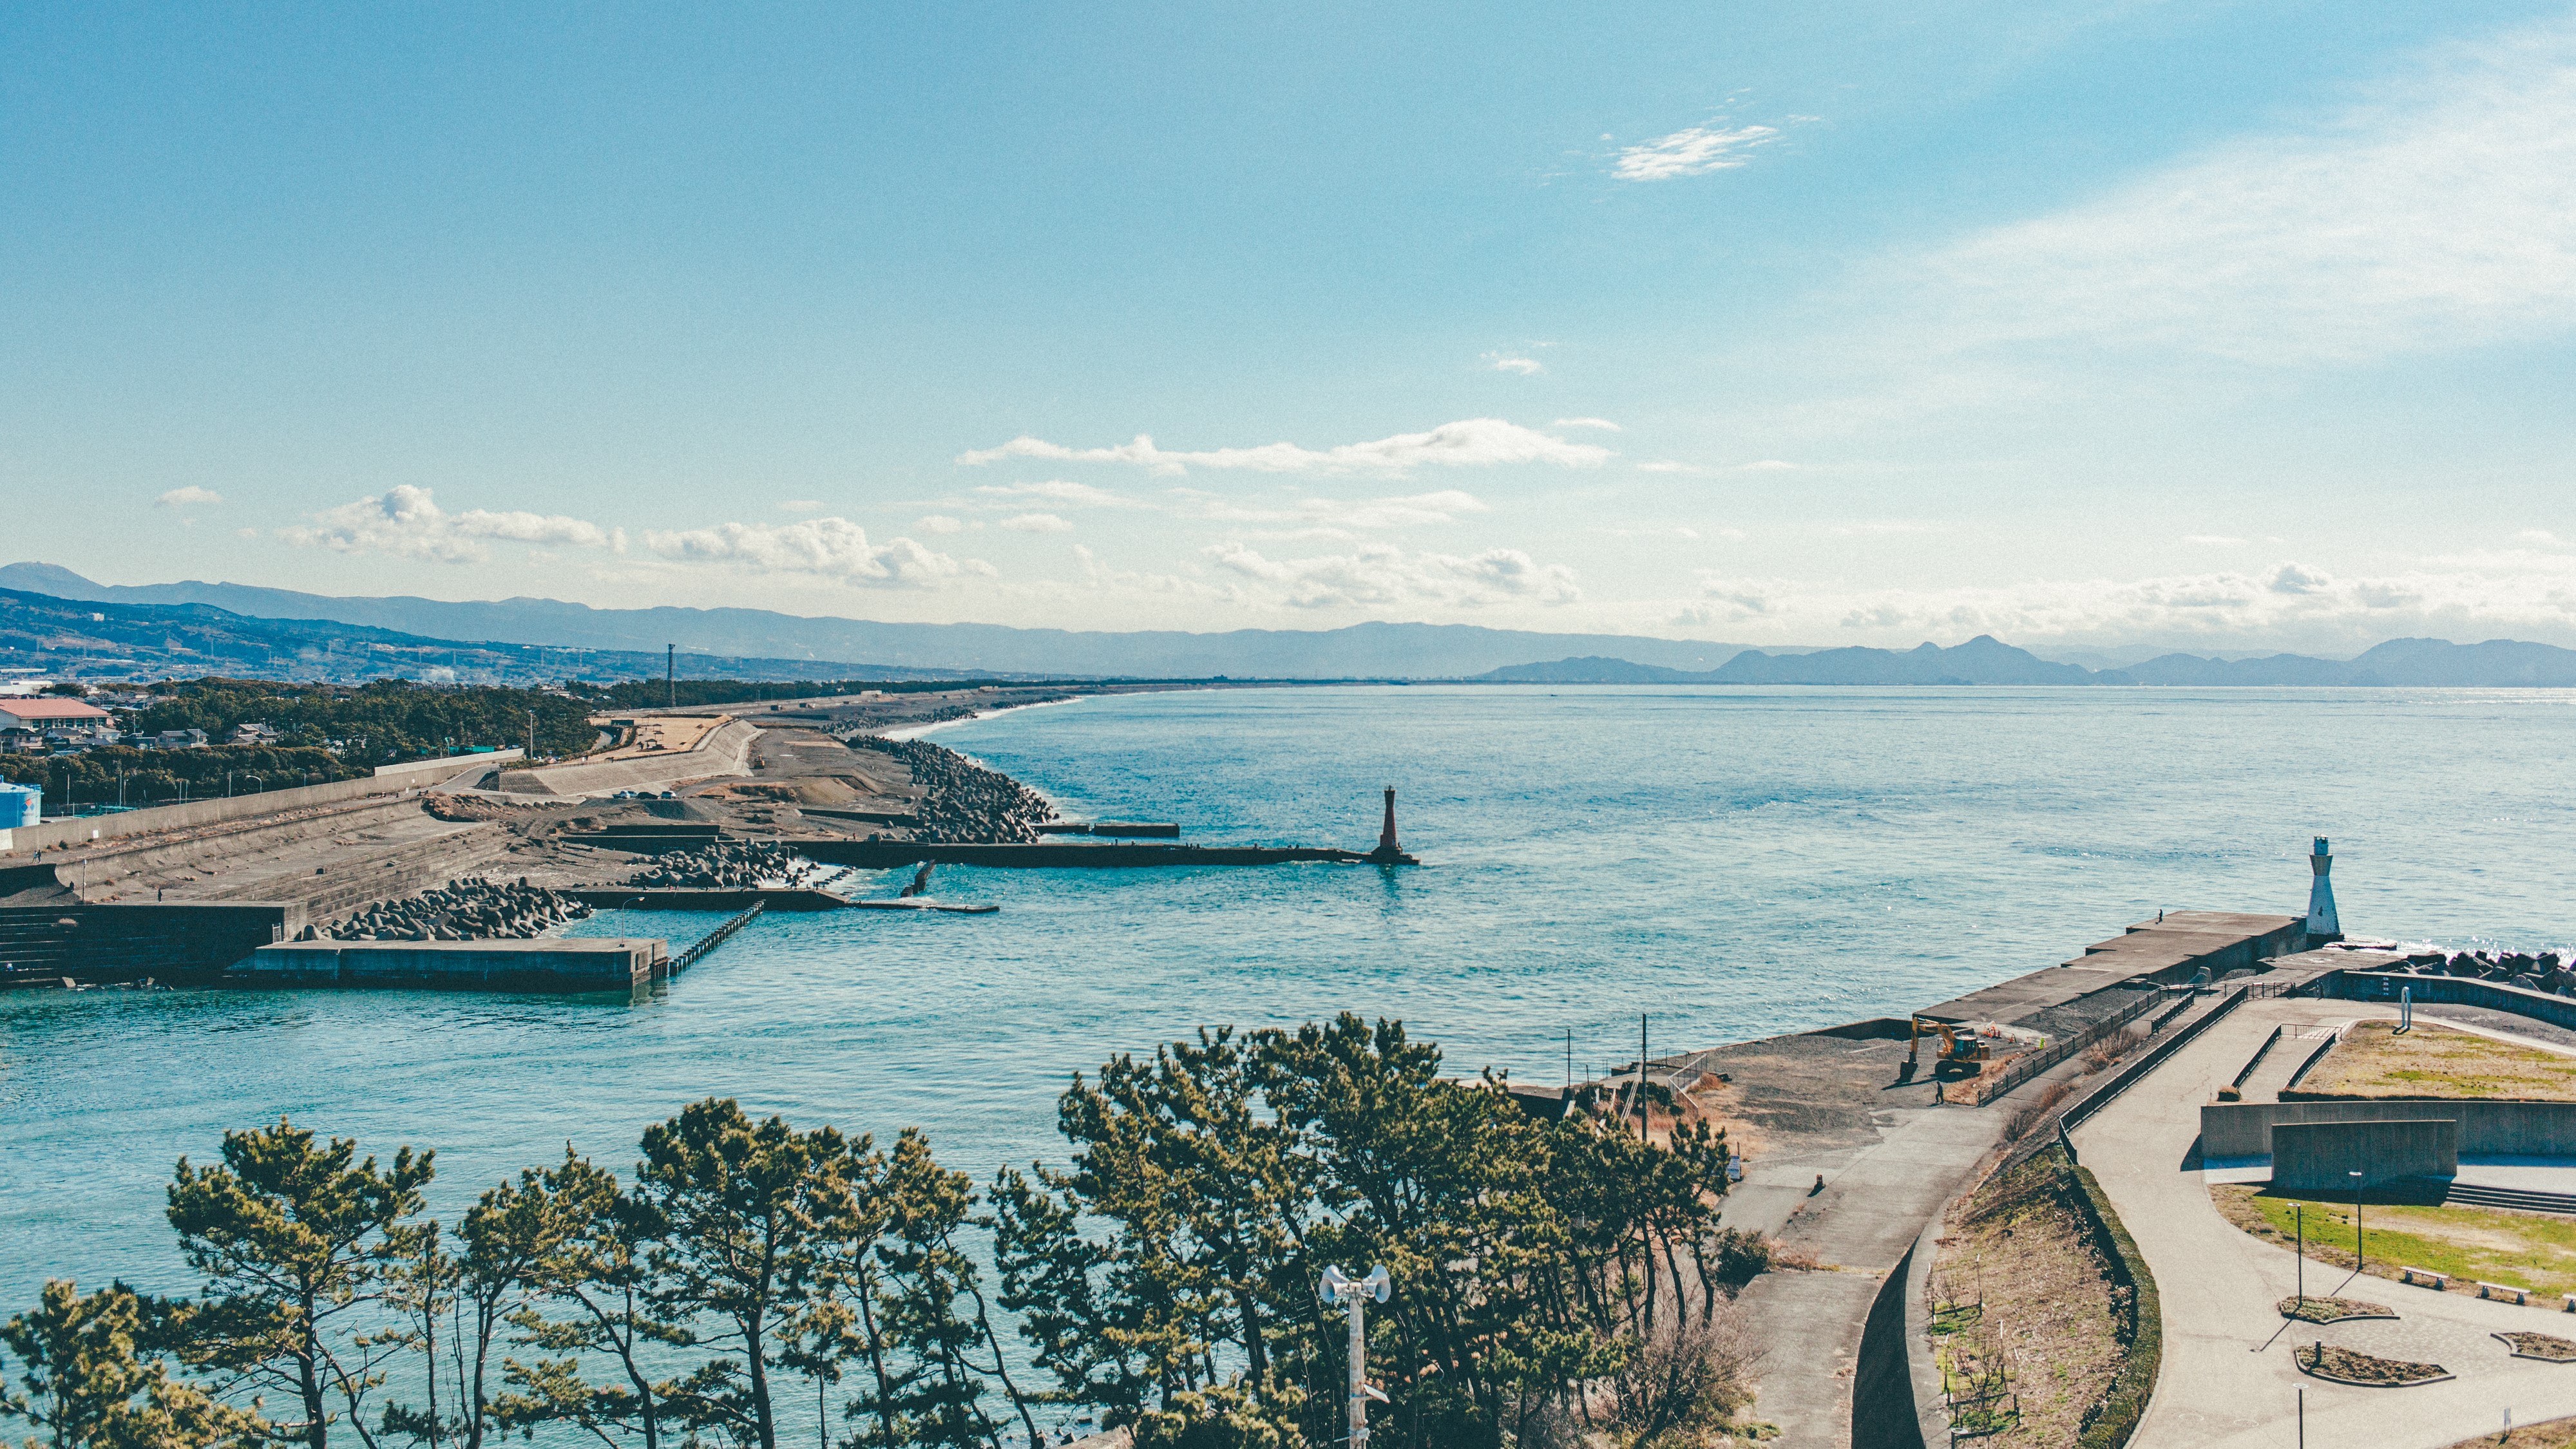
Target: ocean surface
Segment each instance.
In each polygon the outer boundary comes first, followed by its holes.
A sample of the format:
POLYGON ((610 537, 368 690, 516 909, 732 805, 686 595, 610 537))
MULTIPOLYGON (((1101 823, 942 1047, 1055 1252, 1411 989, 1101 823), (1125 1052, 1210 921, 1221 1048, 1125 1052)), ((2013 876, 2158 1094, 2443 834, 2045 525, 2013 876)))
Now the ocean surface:
MULTIPOLYGON (((191 1289, 160 1210, 174 1160, 213 1158, 223 1131, 288 1117, 386 1156, 404 1142, 438 1151, 433 1208, 446 1218, 506 1172, 555 1158, 567 1141, 625 1173, 642 1127, 705 1095, 856 1132, 924 1126, 943 1160, 985 1178, 999 1162, 1060 1157, 1053 1102, 1071 1074, 1211 1024, 1288 1025, 1345 1010, 1404 1021, 1463 1073, 1489 1066, 1548 1084, 1632 1059, 1642 1012, 1657 1053, 1903 1011, 2066 958, 2162 908, 2303 911, 2310 836, 2330 835, 2348 932, 2538 949, 2574 940, 2576 692, 1585 688, 1241 689, 1095 699, 998 715, 931 734, 1046 792, 1073 816, 1178 820, 1195 841, 1371 845, 1382 785, 1397 785, 1403 840, 1424 865, 1078 872, 941 869, 933 894, 1001 905, 990 917, 855 912, 762 917, 648 1005, 430 993, 24 992, 0 996, 0 1314, 30 1304, 46 1277, 191 1289)), ((718 917, 605 913, 584 933, 668 935, 678 950, 718 917)))

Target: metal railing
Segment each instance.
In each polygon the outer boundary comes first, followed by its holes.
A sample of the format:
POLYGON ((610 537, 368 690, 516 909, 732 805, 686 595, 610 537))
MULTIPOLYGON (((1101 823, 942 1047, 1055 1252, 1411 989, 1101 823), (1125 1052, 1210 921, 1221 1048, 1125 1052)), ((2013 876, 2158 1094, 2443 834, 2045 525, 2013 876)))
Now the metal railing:
POLYGON ((1979 1077, 1968 1084, 1974 1091, 1974 1104, 1980 1106, 2008 1092, 2030 1079, 2111 1035, 2158 1005, 2164 999, 2161 992, 2140 992, 2138 1000, 2114 1015, 2051 1047, 2013 1058, 2000 1073, 1979 1077))

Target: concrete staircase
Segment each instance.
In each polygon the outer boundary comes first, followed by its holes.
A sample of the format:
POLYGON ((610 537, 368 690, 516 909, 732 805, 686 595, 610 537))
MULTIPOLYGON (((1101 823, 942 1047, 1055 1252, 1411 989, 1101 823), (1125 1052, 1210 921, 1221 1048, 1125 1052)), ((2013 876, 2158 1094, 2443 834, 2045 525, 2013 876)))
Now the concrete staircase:
POLYGON ((263 946, 300 931, 305 919, 299 907, 271 903, 59 905, 0 908, 0 986, 54 986, 67 977, 86 984, 144 979, 183 980, 211 978, 263 946))

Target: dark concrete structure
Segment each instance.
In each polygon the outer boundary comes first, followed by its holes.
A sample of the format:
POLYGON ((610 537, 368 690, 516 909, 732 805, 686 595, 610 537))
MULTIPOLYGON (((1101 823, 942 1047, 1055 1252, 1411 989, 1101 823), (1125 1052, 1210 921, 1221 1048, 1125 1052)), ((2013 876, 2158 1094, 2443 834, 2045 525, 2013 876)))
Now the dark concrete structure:
POLYGON ((2206 1103, 2201 1109, 2201 1150, 2206 1159, 2233 1159, 2277 1156, 2276 1141, 2283 1128, 2334 1123, 2375 1123, 2440 1119, 2458 1124, 2456 1150, 2478 1155, 2576 1157, 2576 1103, 2417 1098, 2331 1101, 2206 1103))
POLYGON ((460 942, 292 941, 263 947, 223 978, 226 985, 297 987, 378 987, 419 989, 492 990, 573 994, 610 992, 628 995, 669 973, 666 943, 657 939, 575 938, 460 942))
POLYGON ((2272 1185, 2275 1189, 2329 1192, 2348 1190, 2356 1184, 2350 1173, 2360 1171, 2359 1187, 2365 1189, 2401 1179, 2456 1176, 2461 1148, 2460 1123, 2454 1118, 2415 1117, 2280 1124, 2274 1128, 2272 1185))
POLYGON ((302 903, 228 902, 82 904, 76 901, 0 907, 0 985, 58 985, 67 978, 87 985, 147 980, 183 983, 209 981, 257 950, 301 931, 307 922, 302 903))

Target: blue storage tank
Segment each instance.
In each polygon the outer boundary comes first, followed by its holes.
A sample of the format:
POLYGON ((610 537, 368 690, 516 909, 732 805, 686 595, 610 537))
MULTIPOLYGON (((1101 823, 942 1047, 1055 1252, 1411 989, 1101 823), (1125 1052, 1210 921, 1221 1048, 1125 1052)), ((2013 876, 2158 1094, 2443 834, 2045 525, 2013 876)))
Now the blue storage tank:
POLYGON ((41 820, 41 788, 0 781, 0 830, 36 826, 41 820))

